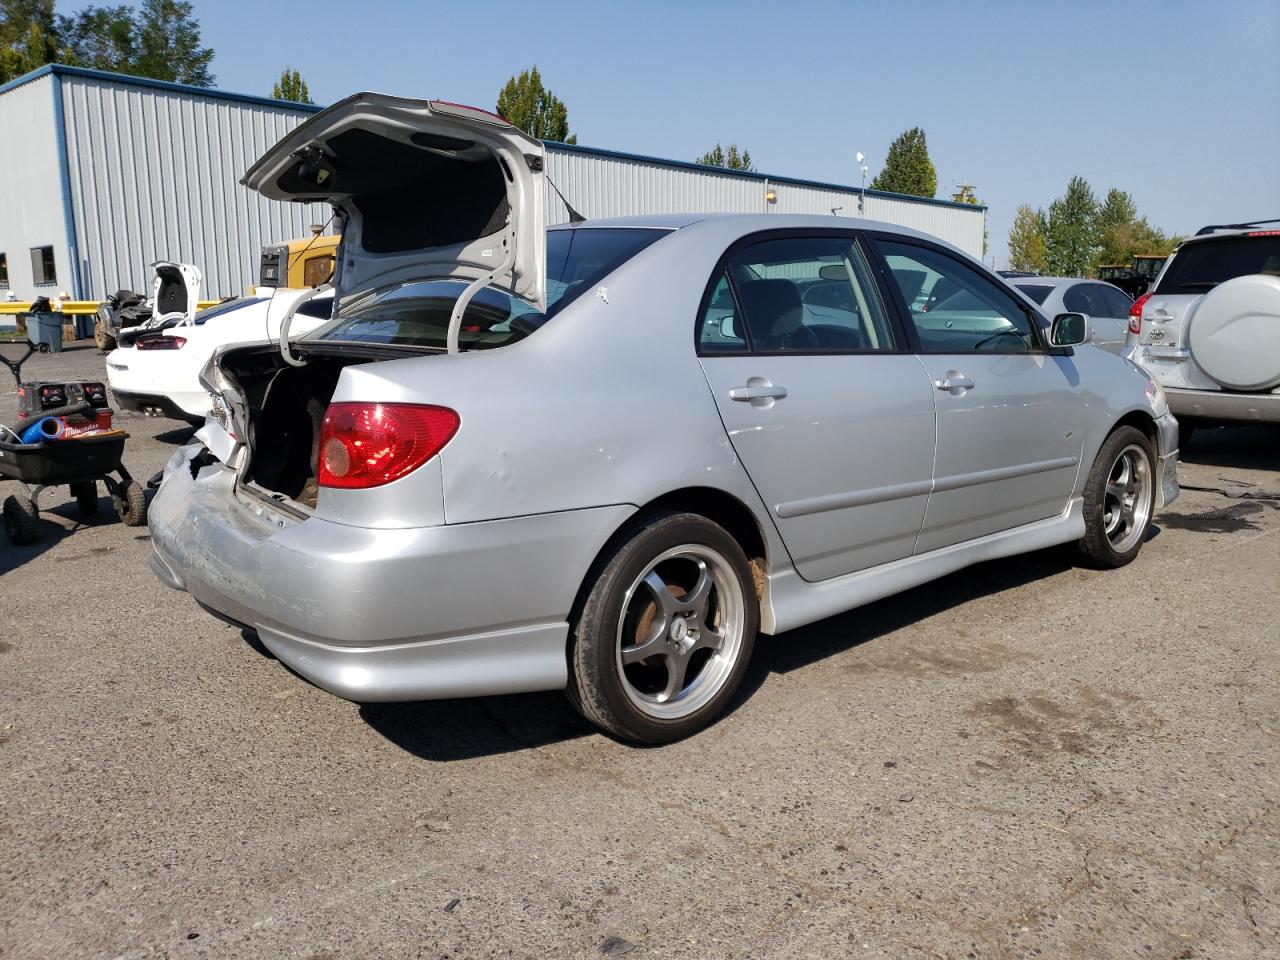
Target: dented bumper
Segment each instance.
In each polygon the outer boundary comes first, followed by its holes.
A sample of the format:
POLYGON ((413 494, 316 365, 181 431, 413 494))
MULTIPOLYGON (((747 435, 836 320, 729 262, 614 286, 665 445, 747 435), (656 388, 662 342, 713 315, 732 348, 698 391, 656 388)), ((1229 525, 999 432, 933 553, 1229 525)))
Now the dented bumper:
POLYGON ((633 508, 611 507, 483 523, 408 529, 365 529, 313 517, 299 523, 256 510, 235 496, 233 471, 217 463, 193 474, 190 461, 199 447, 188 447, 177 455, 149 510, 154 572, 168 586, 186 591, 217 614, 256 630, 263 644, 294 671, 339 696, 360 702, 455 697, 562 688, 566 681, 567 620, 579 582, 602 543, 633 508))

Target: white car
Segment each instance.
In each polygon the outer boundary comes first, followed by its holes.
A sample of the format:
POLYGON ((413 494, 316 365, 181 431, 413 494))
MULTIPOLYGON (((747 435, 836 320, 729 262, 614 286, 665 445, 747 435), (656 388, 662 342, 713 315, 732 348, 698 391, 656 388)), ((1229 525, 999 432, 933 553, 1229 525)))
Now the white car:
MULTIPOLYGON (((314 291, 259 288, 255 295, 226 301, 194 314, 191 318, 179 317, 161 327, 136 336, 129 345, 114 350, 106 356, 107 378, 118 407, 201 425, 210 411, 210 396, 197 377, 216 349, 227 344, 270 340, 279 337, 282 318, 297 304, 314 291)), ((331 317, 333 293, 325 291, 300 304, 290 324, 290 333, 305 333, 331 317)))

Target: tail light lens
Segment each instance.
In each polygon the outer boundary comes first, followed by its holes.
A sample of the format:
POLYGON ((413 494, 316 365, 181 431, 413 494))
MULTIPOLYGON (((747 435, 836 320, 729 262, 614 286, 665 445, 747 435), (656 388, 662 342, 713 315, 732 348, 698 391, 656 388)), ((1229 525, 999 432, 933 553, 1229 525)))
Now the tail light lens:
POLYGON ((161 336, 153 338, 140 338, 135 341, 135 348, 140 351, 161 350, 174 350, 182 348, 187 342, 185 338, 178 336, 161 336))
POLYGON ((458 414, 450 409, 433 405, 340 402, 329 404, 321 431, 317 483, 322 487, 357 489, 376 487, 405 476, 433 457, 451 440, 461 423, 458 414))
POLYGON ((1147 300, 1151 297, 1152 293, 1145 293, 1132 303, 1129 313, 1128 331, 1136 335, 1141 333, 1141 323, 1142 311, 1147 300))

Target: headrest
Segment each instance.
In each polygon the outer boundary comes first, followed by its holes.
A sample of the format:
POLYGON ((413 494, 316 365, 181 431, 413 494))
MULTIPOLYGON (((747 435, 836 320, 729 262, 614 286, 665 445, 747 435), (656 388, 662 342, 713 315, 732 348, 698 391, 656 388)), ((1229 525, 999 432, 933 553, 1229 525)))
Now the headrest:
POLYGON ((802 301, 798 288, 791 281, 784 279, 761 279, 746 281, 740 285, 739 291, 752 332, 760 331, 768 339, 785 338, 801 328, 803 319, 802 301))

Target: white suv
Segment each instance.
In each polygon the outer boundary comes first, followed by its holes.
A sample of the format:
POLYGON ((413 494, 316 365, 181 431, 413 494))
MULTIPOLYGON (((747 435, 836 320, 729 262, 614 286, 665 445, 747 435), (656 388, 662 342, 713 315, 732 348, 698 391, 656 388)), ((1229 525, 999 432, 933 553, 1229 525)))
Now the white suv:
POLYGON ((1178 417, 1185 437, 1198 421, 1280 422, 1280 229, 1260 229, 1260 223, 1205 228, 1179 246, 1163 268, 1150 293, 1136 300, 1130 313, 1127 355, 1164 387, 1171 411, 1178 417))

